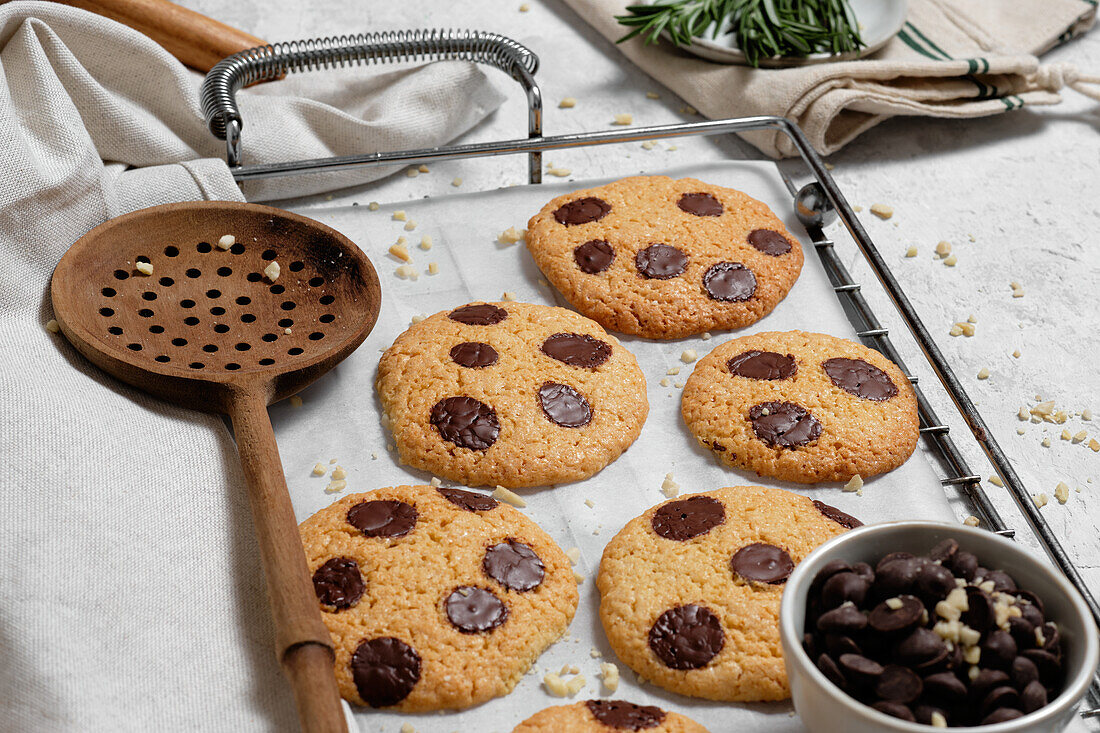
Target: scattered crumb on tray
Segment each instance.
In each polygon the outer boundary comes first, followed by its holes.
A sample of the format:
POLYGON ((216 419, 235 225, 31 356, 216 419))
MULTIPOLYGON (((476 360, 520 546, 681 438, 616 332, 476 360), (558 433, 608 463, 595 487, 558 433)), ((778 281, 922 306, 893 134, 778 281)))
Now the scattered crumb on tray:
POLYGON ((884 220, 889 219, 893 216, 895 210, 891 206, 879 203, 875 203, 870 208, 871 213, 884 220))
POLYGON ((280 275, 281 268, 277 261, 271 261, 263 271, 264 276, 271 282, 275 282, 280 275))
POLYGON ((615 125, 625 126, 633 124, 633 116, 629 113, 619 113, 614 115, 612 124, 615 125))
POLYGON ((44 327, 48 332, 53 333, 57 333, 60 331, 60 327, 58 321, 54 319, 51 319, 46 322, 44 327))
POLYGON ((572 108, 576 106, 577 100, 572 97, 564 97, 559 103, 558 107, 564 109, 572 108))
POLYGON ((327 467, 322 464, 318 462, 316 463, 311 472, 311 475, 318 477, 325 475, 327 471, 327 467))
POLYGON ((492 497, 500 501, 502 501, 518 508, 524 508, 527 504, 523 498, 506 488, 498 485, 492 493, 492 497))
POLYGON ((518 229, 513 225, 498 235, 498 242, 502 244, 515 244, 526 237, 526 229, 518 229))
POLYGON ((396 210, 392 215, 392 219, 396 221, 407 221, 407 215, 404 210, 396 210))
POLYGON ((147 276, 151 276, 154 270, 153 265, 149 262, 144 262, 140 261, 135 264, 135 269, 139 272, 147 276))
POLYGON ((688 349, 683 351, 680 358, 682 362, 687 363, 691 363, 697 360, 698 356, 697 352, 693 349, 688 349))
POLYGON ((222 236, 218 239, 217 244, 218 248, 222 250, 229 250, 235 242, 235 235, 227 234, 222 236))

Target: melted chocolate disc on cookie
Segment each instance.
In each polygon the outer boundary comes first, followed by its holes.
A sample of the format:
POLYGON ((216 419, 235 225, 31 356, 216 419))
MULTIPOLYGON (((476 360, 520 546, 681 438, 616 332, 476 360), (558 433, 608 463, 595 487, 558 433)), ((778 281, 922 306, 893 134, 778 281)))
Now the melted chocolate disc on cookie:
POLYGON ((725 513, 723 504, 714 498, 703 496, 696 496, 662 505, 652 516, 651 525, 655 533, 664 538, 677 541, 685 541, 704 534, 725 522, 725 513))
POLYGON ((567 203, 558 208, 554 213, 554 217, 557 222, 565 226, 579 225, 600 220, 611 210, 611 205, 598 197, 585 197, 567 203))
POLYGON ((728 262, 720 262, 711 266, 703 276, 703 285, 709 297, 714 300, 729 302, 739 302, 747 300, 755 293, 757 283, 756 278, 752 271, 740 263, 728 262))
POLYGON ((532 590, 542 583, 544 576, 544 565, 539 557, 528 545, 512 539, 508 539, 501 543, 494 545, 487 550, 482 563, 483 570, 489 576, 511 590, 522 592, 532 590))
POLYGON ((666 712, 655 706, 641 706, 627 701, 611 700, 588 700, 585 704, 596 720, 611 728, 622 730, 637 731, 657 727, 663 722, 666 716, 666 712))
POLYGON ((399 537, 408 534, 416 524, 418 513, 414 506, 400 500, 373 500, 358 503, 347 512, 346 518, 348 523, 360 530, 366 537, 399 537))
POLYGON ((897 388, 888 375, 881 369, 861 359, 832 358, 822 362, 822 367, 834 385, 855 396, 875 401, 883 401, 889 399, 897 394, 897 388))
POLYGON ((495 409, 468 396, 444 398, 431 409, 430 422, 439 432, 443 439, 457 446, 477 450, 486 450, 494 444, 499 436, 500 428, 495 409))
POLYGON ((691 214, 698 216, 716 217, 721 215, 724 210, 723 205, 710 193, 701 192, 699 193, 687 193, 682 195, 678 202, 678 207, 685 212, 691 214))
POLYGON ((570 366, 581 368, 595 368, 606 362, 611 356, 612 348, 610 344, 588 335, 571 333, 557 333, 547 338, 541 348, 542 352, 548 356, 570 366))
POLYGON ((766 254, 773 256, 779 256, 790 252, 791 248, 790 242, 782 235, 775 231, 764 229, 758 229, 749 233, 747 239, 748 243, 758 250, 766 254))
POLYGON ((724 634, 718 617, 706 607, 690 604, 671 609, 662 614, 653 625, 648 636, 649 646, 656 656, 669 668, 681 670, 697 669, 707 665, 724 647, 724 634))
POLYGON ((822 425, 809 411, 798 405, 787 402, 765 402, 752 407, 749 412, 749 419, 757 438, 771 447, 794 448, 808 444, 818 438, 822 431, 822 425))
POLYGON ((584 396, 568 385, 552 382, 545 382, 538 391, 538 399, 544 413, 548 419, 559 426, 571 428, 581 427, 589 423, 592 417, 592 409, 584 396))
POLYGON ((498 507, 498 502, 491 497, 460 489, 452 488, 437 488, 437 492, 454 505, 468 511, 488 511, 498 507))
POLYGON ((312 578, 315 592, 321 604, 339 609, 349 608, 359 601, 365 589, 365 585, 357 563, 353 558, 337 557, 328 560, 314 572, 312 578))
POLYGON ((678 248, 665 244, 653 244, 637 253, 635 259, 636 268, 642 276, 648 279, 655 279, 664 280, 673 278, 683 273, 687 266, 689 259, 687 254, 678 248))
POLYGON ((398 704, 410 694, 420 678, 421 660, 416 651, 401 640, 391 637, 382 637, 361 642, 352 656, 350 665, 354 682, 361 697, 370 707, 384 707, 398 704))
POLYGON ((454 589, 447 597, 444 604, 448 619, 460 632, 470 634, 488 631, 503 624, 508 616, 508 608, 491 591, 471 586, 461 586, 454 589))
POLYGON ((813 506, 825 517, 849 529, 863 526, 862 522, 856 518, 851 516, 832 506, 818 500, 813 500, 813 506))
POLYGON ((489 304, 471 304, 453 310, 447 315, 451 320, 468 325, 493 325, 501 322, 507 318, 507 311, 497 306, 489 304))
POLYGON ((791 354, 784 355, 768 351, 750 350, 733 357, 727 361, 727 367, 733 375, 760 380, 784 380, 793 377, 797 370, 797 362, 791 354))
POLYGON ((580 270, 587 274, 597 274, 609 268, 614 259, 614 250, 608 242, 603 240, 591 240, 576 247, 573 254, 575 262, 580 270))
POLYGON ((746 580, 772 584, 783 583, 790 575, 794 567, 794 563, 789 554, 781 548, 767 543, 753 543, 738 550, 731 558, 731 569, 737 575, 746 580))
POLYGON ((464 342, 453 347, 450 351, 450 356, 453 361, 461 366, 469 368, 482 368, 494 365, 498 360, 499 356, 497 351, 490 345, 482 342, 464 342))

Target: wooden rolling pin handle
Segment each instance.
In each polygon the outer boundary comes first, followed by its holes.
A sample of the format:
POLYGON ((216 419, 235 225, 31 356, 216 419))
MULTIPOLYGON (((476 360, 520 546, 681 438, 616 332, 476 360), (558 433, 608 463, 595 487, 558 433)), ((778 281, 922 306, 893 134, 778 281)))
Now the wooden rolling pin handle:
POLYGON ((63 4, 81 8, 124 24, 151 38, 188 67, 206 73, 223 58, 253 47, 267 45, 266 41, 166 0, 57 0, 63 4))
POLYGON ((323 733, 347 731, 333 670, 334 654, 330 635, 322 619, 301 542, 266 404, 264 390, 239 391, 231 398, 228 408, 247 485, 254 524, 264 569, 276 636, 276 652, 294 692, 303 731, 323 733))

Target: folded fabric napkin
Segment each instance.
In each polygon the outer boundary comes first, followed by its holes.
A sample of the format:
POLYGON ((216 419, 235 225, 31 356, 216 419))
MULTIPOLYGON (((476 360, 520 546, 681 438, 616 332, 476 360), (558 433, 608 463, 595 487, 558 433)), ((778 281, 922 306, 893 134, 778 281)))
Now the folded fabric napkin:
MULTIPOLYGON (((162 403, 105 376, 43 325, 52 317, 47 287, 52 269, 70 244, 105 219, 141 207, 174 201, 243 198, 221 156, 224 145, 208 134, 198 108, 199 79, 146 37, 103 18, 53 3, 14 2, 0 7, 0 442, 0 729, 15 731, 291 730, 297 723, 292 699, 275 662, 272 630, 244 485, 231 436, 220 419, 162 403)), ((295 97, 292 79, 240 98, 248 126, 246 155, 258 162, 442 143, 474 124, 497 105, 501 98, 478 69, 467 63, 441 63, 362 80, 363 70, 342 72, 357 83, 356 96, 295 97)), ((348 180, 279 180, 256 192, 265 197, 299 195, 348 180)))
MULTIPOLYGON (((1037 56, 1091 28, 1095 20, 1097 0, 910 0, 907 20, 900 33, 882 49, 865 59, 781 69, 756 69, 704 61, 667 43, 646 46, 640 37, 619 45, 624 55, 710 118, 764 115, 785 116, 798 123, 820 154, 834 152, 874 125, 894 115, 967 118, 998 114, 1027 106, 1059 103, 1058 91, 1067 85, 1100 100, 1100 78, 1085 76, 1069 65, 1040 66, 1037 56)), ((582 17, 612 42, 628 31, 613 18, 639 0, 565 0, 582 17)), ((783 134, 760 130, 744 136, 766 154, 776 157, 795 155, 795 151, 783 134)))

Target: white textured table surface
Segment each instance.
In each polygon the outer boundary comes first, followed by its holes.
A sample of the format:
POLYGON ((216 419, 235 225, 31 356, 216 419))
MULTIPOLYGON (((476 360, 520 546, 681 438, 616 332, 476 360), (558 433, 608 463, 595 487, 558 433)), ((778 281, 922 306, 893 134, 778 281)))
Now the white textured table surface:
MULTIPOLYGON (((863 207, 862 220, 1032 494, 1046 493, 1051 499, 1042 511, 1093 589, 1100 587, 1100 454, 1088 448, 1089 439, 1100 439, 1100 251, 1100 106, 1068 89, 1062 106, 1026 109, 983 120, 895 119, 877 127, 831 158, 834 175, 852 204, 863 207), (1071 415, 1064 425, 1020 422, 1017 410, 1037 403, 1037 394, 1071 415), (932 256, 938 241, 950 241, 959 262, 952 268, 932 256), (974 337, 949 337, 951 325, 974 315, 977 322, 974 337), (868 212, 873 202, 893 205, 894 217, 884 222, 868 212), (1063 507, 1053 496, 1059 481, 1069 485, 1069 499, 1063 507), (1063 429, 1089 436, 1077 443, 1061 439, 1063 429), (1021 282, 1025 296, 1013 298, 1011 281, 1021 282), (1079 413, 1088 408, 1099 414, 1085 422, 1079 413), (916 258, 903 256, 911 244, 919 248, 916 258), (991 373, 986 381, 975 377, 984 367, 991 373)), ((183 0, 183 4, 271 41, 400 28, 465 27, 496 31, 523 42, 542 58, 538 78, 546 101, 545 134, 607 129, 615 113, 630 112, 637 126, 697 119, 682 112, 683 102, 634 67, 561 2, 530 2, 529 12, 519 12, 520 0, 501 2, 408 0, 402 3, 353 3, 344 1, 240 0, 232 5, 213 0, 183 0), (575 109, 558 109, 557 102, 566 95, 578 99, 575 109)), ((326 199, 294 202, 296 206, 399 200, 453 194, 452 180, 460 175, 464 192, 526 182, 525 158, 509 157, 437 164, 414 179, 403 174, 326 199)), ((627 175, 727 157, 745 157, 748 147, 736 141, 699 138, 644 150, 638 145, 609 146, 549 154, 546 159, 582 178, 627 175)), ((463 141, 525 137, 526 114, 520 88, 502 74, 489 71, 509 101, 463 141)), ((943 417, 954 412, 877 286, 863 288, 943 417)), ((1086 73, 1100 71, 1100 35, 1095 32, 1045 56, 1044 61, 1070 62, 1086 73)), ((949 419, 957 442, 976 472, 991 476, 991 469, 959 419, 949 419)), ((871 283, 874 279, 846 235, 836 232, 842 253, 858 282, 871 283)), ((1004 519, 1027 535, 1025 522, 1005 491, 985 483, 1004 519)), ((320 72, 363 75, 368 69, 320 72)))

